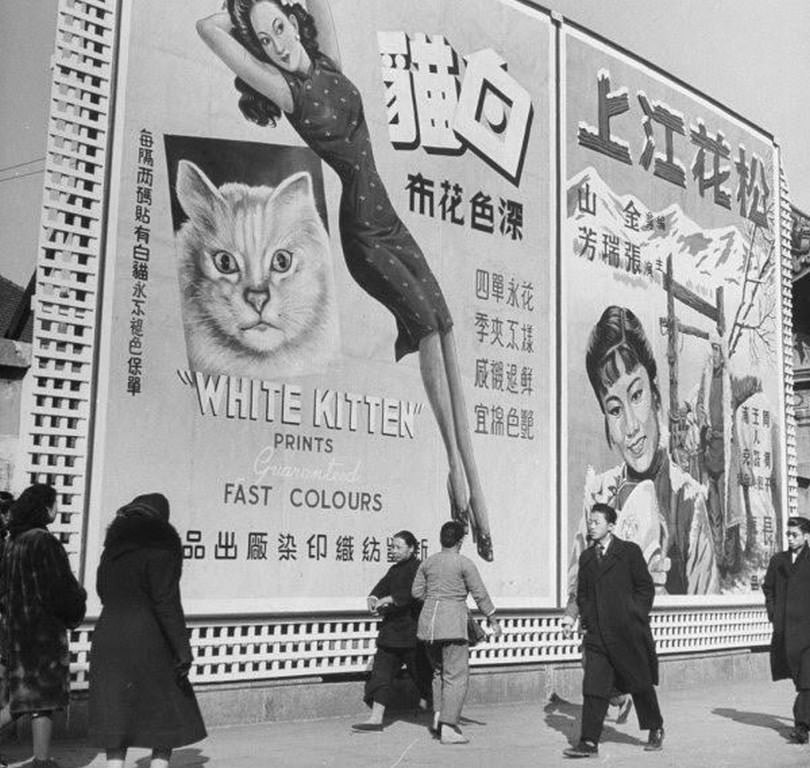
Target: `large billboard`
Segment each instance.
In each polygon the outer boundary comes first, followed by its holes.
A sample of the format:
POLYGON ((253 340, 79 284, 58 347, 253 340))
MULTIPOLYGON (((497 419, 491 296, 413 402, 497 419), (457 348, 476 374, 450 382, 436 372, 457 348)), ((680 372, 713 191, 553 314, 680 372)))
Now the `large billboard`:
POLYGON ((698 96, 669 77, 576 30, 566 29, 563 39, 562 178, 561 321, 565 330, 562 363, 564 491, 563 595, 575 581, 575 562, 587 542, 583 514, 597 501, 607 502, 618 509, 617 534, 640 544, 657 587, 657 604, 759 599, 758 588, 771 555, 781 548, 785 479, 778 159, 772 139, 736 116, 698 96))
POLYGON ((139 493, 159 491, 168 496, 185 551, 184 600, 190 614, 356 609, 388 563, 392 534, 411 529, 426 555, 438 549, 438 527, 452 517, 467 522, 471 533, 464 551, 475 559, 494 598, 501 607, 543 607, 557 602, 555 291, 555 63, 552 21, 516 2, 456 0, 445 2, 322 0, 223 4, 206 0, 171 4, 130 0, 122 3, 96 425, 85 578, 91 583, 106 526, 117 508, 139 493))

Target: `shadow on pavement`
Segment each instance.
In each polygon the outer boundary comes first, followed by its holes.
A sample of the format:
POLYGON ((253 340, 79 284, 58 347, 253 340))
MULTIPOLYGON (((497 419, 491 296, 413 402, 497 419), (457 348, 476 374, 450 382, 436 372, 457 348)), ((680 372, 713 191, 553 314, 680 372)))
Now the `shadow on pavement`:
POLYGON ((788 729, 792 726, 792 719, 777 716, 767 713, 741 711, 733 708, 716 708, 712 710, 712 714, 728 718, 743 725, 753 726, 771 729, 778 732, 787 740, 788 729))
MULTIPOLYGON (((582 705, 570 702, 552 693, 548 703, 544 707, 545 721, 548 726, 556 730, 566 737, 572 747, 579 741, 582 705)), ((608 741, 618 743, 637 745, 647 743, 642 740, 617 730, 605 723, 600 742, 608 741)))
MULTIPOLYGON (((56 742, 51 748, 51 757, 56 760, 60 768, 87 768, 99 755, 98 749, 56 742)), ((26 768, 32 764, 31 745, 10 745, 6 744, 0 752, 9 762, 10 768, 26 768)))
MULTIPOLYGON (((209 758, 203 754, 202 750, 197 748, 183 748, 172 751, 170 765, 174 768, 193 768, 197 766, 201 766, 209 762, 209 758)), ((150 762, 150 756, 144 756, 135 762, 136 768, 149 768, 150 762)))

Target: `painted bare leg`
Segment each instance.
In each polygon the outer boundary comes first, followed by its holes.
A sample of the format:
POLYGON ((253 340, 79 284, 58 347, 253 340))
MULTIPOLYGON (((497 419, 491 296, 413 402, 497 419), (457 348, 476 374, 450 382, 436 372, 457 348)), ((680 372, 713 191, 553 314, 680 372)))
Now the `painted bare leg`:
POLYGON ((438 333, 434 333, 422 338, 419 347, 420 369, 425 390, 440 431, 445 448, 449 467, 448 486, 452 518, 466 523, 467 509, 469 499, 463 464, 457 447, 452 405, 447 381, 442 348, 438 333))
POLYGON ((452 330, 441 335, 441 345, 451 404, 457 445, 465 473, 470 495, 469 500, 471 516, 471 530, 479 555, 485 560, 490 561, 494 559, 488 512, 475 459, 469 422, 466 410, 462 381, 459 369, 457 348, 452 330))

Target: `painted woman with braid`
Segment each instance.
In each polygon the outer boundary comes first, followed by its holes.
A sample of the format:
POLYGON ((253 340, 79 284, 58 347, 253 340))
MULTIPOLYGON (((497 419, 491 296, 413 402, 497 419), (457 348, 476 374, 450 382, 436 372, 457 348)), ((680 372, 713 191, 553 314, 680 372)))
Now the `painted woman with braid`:
POLYGON ((228 0, 227 9, 199 21, 196 28, 204 41, 235 75, 244 117, 260 125, 274 125, 283 114, 306 144, 339 175, 342 189, 338 224, 345 261, 354 280, 393 314, 397 324, 396 359, 413 352, 419 353, 421 377, 445 446, 449 465, 448 488, 453 518, 469 524, 479 555, 490 562, 494 557, 486 505, 473 452, 451 315, 439 286, 420 249, 394 209, 376 169, 361 97, 356 87, 341 71, 331 15, 326 0, 309 0, 308 6, 288 0, 228 0))
MULTIPOLYGON (((719 592, 719 579, 703 487, 673 461, 661 438, 661 396, 658 388, 657 367, 648 338, 638 318, 630 309, 614 305, 606 308, 591 332, 586 353, 587 374, 603 416, 608 445, 617 450, 623 460, 619 465, 598 474, 588 466, 583 503, 583 519, 595 503, 605 503, 615 508, 618 514, 615 531, 619 537, 636 543, 642 550, 658 594, 710 594, 719 592)), ((589 544, 584 521, 574 539, 569 568, 569 595, 575 591, 578 557, 589 544)))

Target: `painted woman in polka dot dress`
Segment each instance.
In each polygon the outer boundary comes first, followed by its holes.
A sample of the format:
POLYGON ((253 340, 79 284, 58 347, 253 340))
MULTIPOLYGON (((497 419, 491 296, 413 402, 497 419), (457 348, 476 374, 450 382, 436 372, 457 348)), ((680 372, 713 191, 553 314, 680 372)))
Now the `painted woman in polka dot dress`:
POLYGON ((273 124, 284 114, 298 134, 338 175, 343 185, 338 226, 347 267, 358 284, 393 313, 399 331, 394 350, 397 358, 418 350, 423 383, 445 444, 449 465, 448 488, 453 518, 469 524, 480 556, 491 562, 493 551, 488 516, 473 451, 450 313, 439 286, 420 249, 394 209, 376 169, 360 93, 340 69, 332 19, 326 0, 309 0, 306 9, 300 0, 228 0, 227 10, 198 21, 197 30, 204 41, 235 75, 243 115, 261 125, 273 124))

